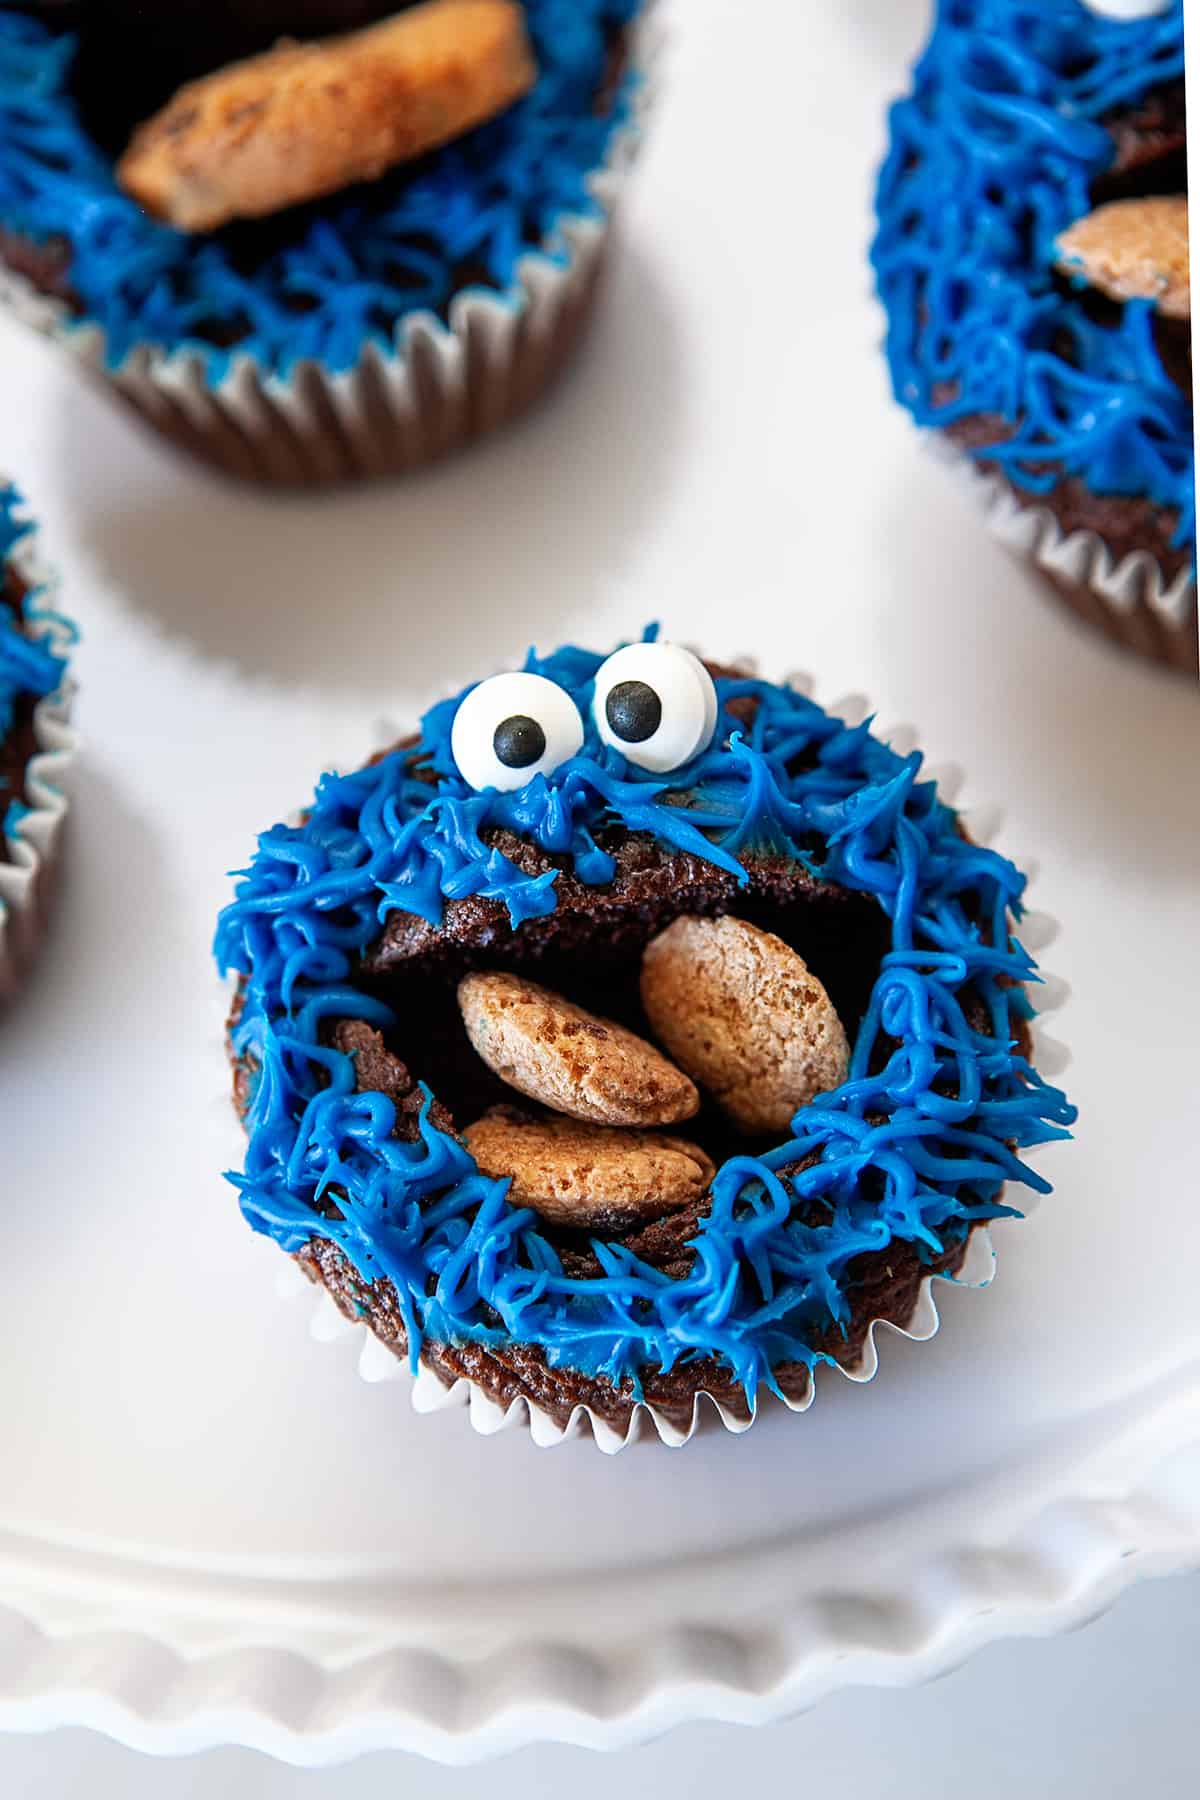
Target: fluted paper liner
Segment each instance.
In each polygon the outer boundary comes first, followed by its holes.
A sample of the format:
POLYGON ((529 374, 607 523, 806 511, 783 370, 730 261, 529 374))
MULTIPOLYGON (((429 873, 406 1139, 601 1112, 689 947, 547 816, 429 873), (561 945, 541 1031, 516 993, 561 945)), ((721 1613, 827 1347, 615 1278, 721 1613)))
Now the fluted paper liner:
MULTIPOLYGON (((346 1317, 326 1289, 319 1288, 310 1328, 315 1339, 332 1342, 359 1336, 358 1374, 369 1383, 408 1381, 414 1411, 428 1413, 466 1407, 471 1426, 483 1436, 525 1424, 537 1446, 548 1447, 589 1434, 598 1449, 612 1455, 642 1438, 654 1437, 672 1449, 688 1442, 710 1417, 734 1434, 748 1430, 758 1415, 758 1406, 732 1408, 706 1391, 696 1393, 687 1425, 648 1402, 635 1403, 625 1430, 618 1429, 588 1406, 576 1405, 565 1425, 521 1395, 503 1408, 466 1377, 447 1384, 422 1361, 414 1376, 406 1353, 398 1354, 374 1334, 364 1320, 346 1317)), ((963 1262, 955 1275, 926 1275, 909 1318, 902 1323, 878 1319, 871 1322, 858 1363, 835 1365, 846 1378, 859 1384, 873 1379, 880 1364, 876 1336, 880 1326, 919 1343, 933 1338, 940 1324, 932 1284, 945 1279, 957 1286, 982 1287, 993 1278, 995 1255, 987 1225, 974 1225, 968 1235, 963 1262)), ((1068 1065, 1070 1053, 1040 1030, 1040 1019, 1063 1004, 1068 992, 1065 984, 1039 967, 1038 1016, 1032 1023, 1034 1065, 1045 1075, 1057 1075, 1068 1065)), ((1031 950, 1038 950, 1058 937, 1058 923, 1047 913, 1026 910, 1019 924, 1020 939, 1031 950)), ((975 843, 992 842, 1002 823, 999 809, 968 806, 957 808, 975 843)), ((297 1264, 290 1261, 277 1278, 280 1297, 288 1300, 315 1292, 313 1283, 297 1264)), ((864 696, 853 695, 826 705, 830 715, 858 724, 873 710, 864 696)), ((928 766, 926 777, 937 782, 942 798, 953 805, 963 776, 955 766, 928 766)), ((916 730, 899 725, 878 734, 901 753, 921 742, 916 730)), ((816 1394, 816 1371, 801 1397, 782 1401, 793 1412, 806 1412, 816 1394)), ((785 679, 796 689, 810 694, 814 683, 804 674, 792 674, 785 679)), ((742 656, 732 662, 741 672, 754 673, 753 660, 742 656)), ((1025 1214, 1033 1212, 1038 1197, 1030 1194, 1022 1202, 1025 1214)), ((1032 859, 1024 858, 1017 865, 1029 874, 1032 859)))
POLYGON ((1037 569, 1059 602, 1114 641, 1137 654, 1195 676, 1200 675, 1197 657, 1197 587, 1194 569, 1186 567, 1169 579, 1149 550, 1134 551, 1118 561, 1101 536, 1087 529, 1067 533, 1051 510, 1034 495, 1019 496, 1003 478, 979 466, 974 459, 936 433, 926 433, 924 441, 936 458, 959 472, 997 540, 1037 569))
MULTIPOLYGON (((55 882, 61 835, 69 803, 61 785, 74 754, 75 738, 68 721, 75 686, 68 675, 57 690, 37 703, 33 717, 35 748, 25 768, 26 811, 0 835, 0 1006, 12 997, 36 951, 46 925, 55 882)), ((58 582, 42 563, 36 533, 32 528, 14 545, 9 561, 48 613, 41 630, 57 651, 66 652, 72 640, 71 628, 52 614, 58 582)))
POLYGON ((248 353, 235 354, 219 383, 209 385, 197 350, 139 345, 115 368, 108 366, 106 333, 94 322, 79 319, 63 301, 44 295, 0 259, 0 302, 67 349, 168 439, 231 475, 267 485, 314 486, 414 470, 521 416, 564 365, 587 322, 601 275, 615 212, 642 137, 652 95, 652 74, 659 41, 650 8, 631 34, 630 59, 633 81, 629 117, 611 135, 605 162, 586 179, 599 213, 562 216, 539 248, 519 259, 515 285, 506 293, 466 289, 451 301, 448 324, 430 310, 409 314, 398 323, 389 349, 369 342, 352 368, 334 374, 315 361, 300 361, 286 377, 265 372, 248 353))

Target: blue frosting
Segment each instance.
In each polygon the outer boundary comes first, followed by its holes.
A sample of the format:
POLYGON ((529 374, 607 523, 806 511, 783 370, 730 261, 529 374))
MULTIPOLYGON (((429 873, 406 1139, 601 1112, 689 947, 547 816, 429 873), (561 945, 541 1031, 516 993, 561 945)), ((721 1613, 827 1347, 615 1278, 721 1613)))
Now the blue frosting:
MULTIPOLYGON (((58 690, 67 664, 56 648, 50 627, 62 621, 41 606, 37 589, 29 589, 22 598, 17 617, 8 605, 0 605, 0 744, 12 726, 20 699, 42 699, 58 690)), ((31 529, 21 512, 21 499, 15 488, 4 484, 0 488, 0 569, 6 571, 13 551, 31 529)), ((0 840, 13 829, 23 809, 21 802, 6 792, 0 776, 0 840)))
POLYGON ((394 1283, 415 1358, 422 1340, 541 1345, 550 1363, 637 1384, 640 1372, 713 1356, 753 1395, 783 1361, 822 1361, 813 1341, 850 1318, 847 1268, 855 1257, 900 1241, 927 1262, 961 1241, 971 1222, 1001 1216, 1005 1181, 1047 1189, 1016 1152, 1064 1135, 1075 1111, 1017 1052, 1014 1024, 1029 1011, 1021 986, 1037 974, 1007 922, 1020 914, 1024 878, 1001 856, 966 842, 915 753, 904 757, 790 689, 743 677, 717 679, 720 719, 712 746, 669 777, 647 775, 601 744, 589 712, 599 655, 568 646, 525 665, 569 690, 587 723, 580 754, 515 794, 470 791, 453 766, 448 736, 458 698, 433 708, 422 721, 419 761, 437 781, 415 779, 411 751, 395 751, 371 768, 322 779, 304 823, 267 830, 217 928, 217 963, 243 977, 243 1006, 232 1043, 252 1072, 245 1171, 233 1176, 247 1221, 292 1253, 316 1236, 338 1244, 363 1279, 394 1283), (557 874, 525 874, 487 841, 502 826, 564 857, 584 884, 604 885, 613 865, 596 840, 610 822, 690 851, 746 882, 745 859, 767 851, 793 856, 817 877, 876 899, 891 938, 856 1032, 848 1081, 796 1113, 790 1139, 765 1155, 735 1155, 718 1170, 688 1276, 674 1281, 615 1242, 595 1242, 601 1276, 571 1279, 532 1211, 507 1204, 505 1182, 484 1177, 462 1145, 423 1114, 418 1143, 394 1138, 395 1107, 382 1093, 356 1093, 353 1059, 322 1042, 328 1022, 353 1016, 387 1029, 390 1009, 355 983, 356 963, 396 909, 438 924, 446 900, 480 894, 502 901, 514 926, 554 910, 557 874), (968 987, 989 1020, 986 1033, 973 1029, 963 1005, 968 987), (758 701, 751 725, 741 726, 731 707, 747 695, 758 701), (321 1217, 315 1205, 332 1192, 340 1217, 321 1217))
POLYGON ((31 18, 0 11, 0 225, 38 242, 65 236, 71 247, 70 281, 86 316, 104 328, 110 364, 119 367, 133 348, 146 343, 198 351, 211 381, 220 380, 233 351, 217 347, 231 324, 245 331, 235 347, 269 370, 284 373, 300 358, 315 358, 336 371, 354 365, 368 341, 390 349, 397 322, 416 311, 444 312, 465 267, 487 272, 478 278, 504 293, 514 288, 518 261, 534 246, 561 260, 567 252, 554 233, 564 216, 597 213, 586 178, 603 164, 612 132, 627 117, 633 74, 601 113, 593 104, 606 70, 608 35, 631 20, 641 0, 526 0, 526 14, 541 73, 532 93, 502 116, 423 161, 418 168, 298 213, 284 240, 272 225, 269 250, 246 268, 245 239, 223 233, 191 239, 151 219, 115 185, 112 163, 83 130, 69 86, 74 36, 53 34, 31 18))
POLYGON ((1179 513, 1176 545, 1195 543, 1194 456, 1191 405, 1166 373, 1154 342, 1152 303, 1130 302, 1115 325, 1093 323, 1079 297, 1054 280, 1055 240, 1067 226, 1092 209, 1091 186, 1114 160, 1114 142, 1100 120, 1184 73, 1182 0, 1155 16, 1127 23, 1099 18, 1076 0, 941 0, 931 40, 916 70, 912 95, 891 109, 891 149, 880 176, 874 264, 888 319, 887 349, 896 396, 923 426, 943 426, 975 414, 997 414, 1017 428, 1011 438, 982 452, 1021 487, 1035 494, 1049 490, 1064 474, 1079 476, 1097 494, 1142 495, 1179 513))

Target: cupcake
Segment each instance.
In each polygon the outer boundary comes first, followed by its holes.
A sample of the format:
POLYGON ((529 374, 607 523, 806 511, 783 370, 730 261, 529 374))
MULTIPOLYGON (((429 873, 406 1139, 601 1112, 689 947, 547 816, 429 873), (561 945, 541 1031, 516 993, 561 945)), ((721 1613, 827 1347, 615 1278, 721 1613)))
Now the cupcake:
POLYGON ((234 1183, 248 1224, 273 1238, 333 1300, 419 1375, 419 1389, 479 1397, 485 1415, 525 1414, 541 1442, 588 1421, 605 1448, 626 1441, 643 1416, 671 1443, 691 1434, 703 1394, 740 1430, 768 1391, 802 1411, 823 1362, 861 1378, 874 1367, 872 1329, 881 1320, 920 1335, 931 1279, 961 1272, 974 1234, 1012 1209, 1005 1184, 1047 1190, 1019 1153, 1065 1134, 1074 1110, 1032 1067, 1027 991, 1035 966, 1015 935, 1024 880, 1007 860, 973 843, 920 764, 793 689, 715 666, 651 637, 606 656, 567 646, 432 707, 415 734, 352 774, 322 778, 301 824, 268 829, 217 928, 217 963, 237 979, 229 1043, 248 1152, 234 1183))
POLYGON ((9 483, 0 482, 0 851, 0 1004, 10 999, 36 949, 48 912, 65 803, 59 784, 72 742, 66 724, 69 695, 66 653, 74 634, 65 620, 50 609, 47 582, 37 567, 31 528, 23 516, 19 494, 9 483))
POLYGON ((77 354, 166 436, 232 474, 267 483, 316 484, 416 468, 518 415, 565 363, 588 317, 603 263, 611 212, 636 138, 643 93, 636 0, 427 0, 398 9, 395 0, 190 0, 154 10, 130 0, 47 0, 0 14, 0 295, 77 354))
POLYGON ((891 110, 891 148, 880 178, 874 264, 888 320, 887 348, 895 394, 920 425, 931 427, 975 465, 997 529, 1035 565, 1059 600, 1124 648, 1194 674, 1197 666, 1196 541, 1187 242, 1183 5, 1064 0, 956 0, 941 5, 910 96, 891 110))

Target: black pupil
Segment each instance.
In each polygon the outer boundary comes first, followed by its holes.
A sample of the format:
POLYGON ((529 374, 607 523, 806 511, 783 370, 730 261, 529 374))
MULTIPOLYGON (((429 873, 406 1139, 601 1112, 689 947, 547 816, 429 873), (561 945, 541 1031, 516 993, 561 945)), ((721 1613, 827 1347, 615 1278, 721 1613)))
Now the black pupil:
POLYGON ((627 681, 618 684, 611 689, 606 702, 606 718, 615 736, 626 743, 641 743, 652 737, 659 728, 662 717, 662 705, 659 695, 648 684, 638 681, 627 681))
POLYGON ((496 728, 493 739, 493 748, 498 761, 507 768, 519 769, 527 767, 539 761, 546 752, 546 739, 543 727, 534 719, 526 715, 513 715, 502 721, 496 728))

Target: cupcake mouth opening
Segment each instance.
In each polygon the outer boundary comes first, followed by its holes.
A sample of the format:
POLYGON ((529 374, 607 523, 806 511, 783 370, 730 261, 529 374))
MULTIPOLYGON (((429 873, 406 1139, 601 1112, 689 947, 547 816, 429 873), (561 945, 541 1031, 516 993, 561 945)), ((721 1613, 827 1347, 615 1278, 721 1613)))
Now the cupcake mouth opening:
MULTIPOLYGON (((1188 194, 1188 172, 1185 87, 1183 81, 1171 82, 1140 105, 1110 120, 1109 128, 1117 150, 1111 167, 1093 181, 1090 192, 1093 209, 1119 201, 1159 199, 1188 194)), ((1191 319, 1175 319, 1156 311, 1153 325, 1155 341, 1167 375, 1190 399, 1192 391, 1191 319)), ((1069 295, 1093 323, 1115 331, 1120 326, 1123 304, 1058 272, 1054 283, 1064 297, 1069 295)), ((1071 344, 1059 341, 1054 349, 1067 362, 1077 362, 1071 344)))
POLYGON ((1188 189, 1188 164, 1185 138, 1179 144, 1124 168, 1117 165, 1109 172, 1096 179, 1091 188, 1093 202, 1097 205, 1119 199, 1148 198, 1186 193, 1188 189))
POLYGON ((1097 205, 1118 199, 1139 198, 1187 192, 1187 135, 1185 83, 1182 79, 1168 82, 1145 98, 1141 103, 1110 116, 1108 126, 1116 148, 1112 165, 1097 177, 1092 186, 1092 202, 1097 205))
MULTIPOLYGON (((393 914, 382 937, 359 962, 354 987, 391 1008, 397 1022, 383 1033, 387 1047, 415 1081, 424 1082, 459 1133, 496 1105, 540 1111, 488 1068, 468 1040, 457 998, 457 982, 470 971, 502 971, 530 978, 586 1011, 625 1027, 650 1043, 655 1037, 642 1006, 639 977, 646 944, 680 916, 732 916, 783 939, 824 986, 852 1043, 888 947, 888 920, 873 898, 817 882, 795 862, 783 857, 747 858, 750 885, 741 890, 720 870, 688 855, 666 853, 651 838, 628 834, 606 845, 618 858, 618 876, 610 890, 589 890, 564 871, 559 878, 560 903, 555 912, 511 930, 479 903, 452 903, 441 931, 435 932, 410 915, 393 914)), ((737 1153, 759 1154, 779 1139, 749 1136, 734 1129, 716 1104, 702 1093, 700 1113, 678 1129, 717 1165, 737 1153)), ((552 867, 552 860, 524 845, 524 855, 552 867)))
POLYGON ((48 15, 79 35, 79 49, 70 86, 89 132, 104 150, 114 155, 124 148, 134 128, 159 109, 180 86, 239 60, 267 51, 282 38, 304 41, 356 30, 408 9, 419 0, 175 0, 167 7, 147 8, 143 0, 59 0, 48 15))
MULTIPOLYGON (((174 0, 169 8, 147 10, 143 0, 55 0, 33 10, 44 25, 76 35, 77 43, 66 86, 87 132, 102 151, 117 159, 137 127, 161 109, 180 87, 273 48, 282 40, 308 42, 359 31, 421 5, 424 0, 249 0, 174 0)), ((611 107, 629 62, 630 28, 610 25, 605 28, 606 60, 595 91, 594 109, 600 115, 611 107)), ((277 216, 294 224, 327 201, 286 209, 277 216)), ((399 190, 422 166, 414 162, 391 175, 390 186, 399 190)), ((382 184, 376 180, 362 191, 376 191, 382 184)), ((254 229, 260 233, 267 221, 257 220, 254 229)), ((237 226, 221 234, 237 238, 237 226)), ((341 191, 353 197, 353 187, 341 191)))
MULTIPOLYGON (((149 15, 140 0, 64 0, 57 21, 78 37, 66 87, 86 131, 100 149, 116 162, 137 128, 159 111, 183 85, 270 49, 282 39, 304 42, 357 31, 415 7, 422 0, 254 0, 249 6, 235 0, 186 0, 149 15)), ((422 179, 437 150, 369 182, 347 185, 336 192, 250 220, 235 220, 201 236, 218 241, 233 267, 245 278, 304 238, 332 205, 351 207, 365 201, 398 202, 413 182, 422 179)), ((424 290, 421 259, 440 255, 436 236, 408 233, 396 262, 379 272, 392 290, 424 290)), ((219 349, 230 349, 254 332, 253 318, 235 314, 193 323, 193 335, 219 349)), ((451 293, 471 285, 496 286, 483 260, 473 257, 454 268, 451 293)), ((314 297, 299 291, 285 296, 286 308, 300 318, 318 306, 314 297)), ((392 321, 384 308, 375 325, 385 332, 392 321)))

